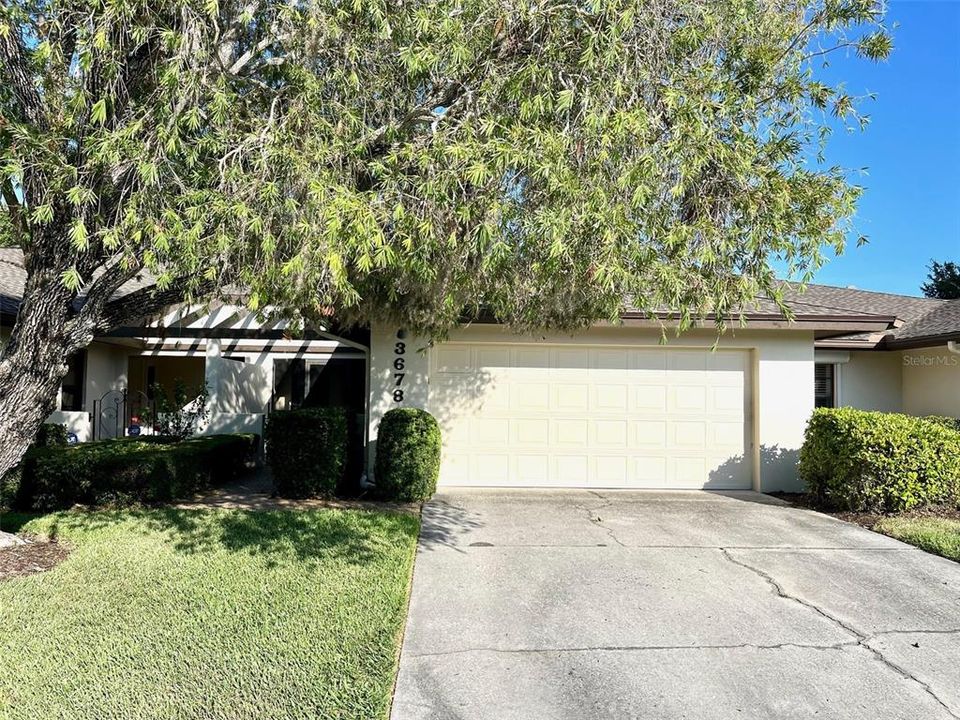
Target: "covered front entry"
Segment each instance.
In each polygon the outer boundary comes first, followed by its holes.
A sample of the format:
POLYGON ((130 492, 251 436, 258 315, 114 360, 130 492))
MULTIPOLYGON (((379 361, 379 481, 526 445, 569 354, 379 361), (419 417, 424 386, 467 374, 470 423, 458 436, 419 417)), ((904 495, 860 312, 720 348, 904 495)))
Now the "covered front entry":
POLYGON ((472 486, 721 489, 749 489, 752 483, 751 452, 750 352, 746 350, 670 349, 658 347, 563 344, 450 343, 431 349, 429 409, 441 423, 444 441, 441 486, 472 486))

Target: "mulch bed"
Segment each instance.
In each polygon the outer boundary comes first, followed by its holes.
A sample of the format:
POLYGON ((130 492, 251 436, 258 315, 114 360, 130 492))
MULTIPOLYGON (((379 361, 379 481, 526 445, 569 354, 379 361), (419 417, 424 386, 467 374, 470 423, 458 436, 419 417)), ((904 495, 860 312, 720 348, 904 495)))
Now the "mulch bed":
POLYGON ((69 555, 70 549, 67 545, 59 542, 27 538, 28 543, 0 549, 0 581, 8 580, 13 578, 47 571, 62 562, 69 555))
MULTIPOLYGON (((869 529, 873 528, 885 515, 877 513, 853 512, 846 511, 840 512, 834 512, 818 506, 811 496, 805 493, 792 493, 776 492, 770 494, 796 506, 814 510, 869 529)), ((933 506, 896 514, 897 517, 906 518, 932 517, 950 519, 960 521, 960 508, 954 508, 947 506, 933 506)))

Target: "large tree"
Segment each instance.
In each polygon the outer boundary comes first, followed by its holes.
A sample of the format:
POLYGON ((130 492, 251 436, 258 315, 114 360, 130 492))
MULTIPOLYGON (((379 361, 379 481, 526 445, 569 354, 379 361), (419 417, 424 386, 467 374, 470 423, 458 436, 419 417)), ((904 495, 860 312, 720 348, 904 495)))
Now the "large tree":
POLYGON ((760 291, 778 297, 771 263, 778 260, 800 278, 818 267, 824 248, 841 250, 858 191, 841 168, 826 166, 816 155, 836 117, 858 122, 855 99, 819 80, 818 66, 835 49, 877 60, 891 49, 876 0, 300 0, 2 0, 0 31, 0 173, 9 232, 24 252, 27 281, 19 316, 0 358, 0 474, 16 463, 55 401, 67 357, 99 334, 180 299, 208 296, 227 284, 246 289, 252 310, 275 307, 307 321, 333 313, 342 324, 385 318, 436 337, 478 309, 518 328, 573 328, 617 315, 626 297, 640 309, 675 308, 684 326, 709 314, 729 318, 760 291), (146 270, 158 283, 119 300, 117 288, 146 270))
POLYGON ((921 286, 921 290, 927 298, 952 299, 960 299, 960 265, 951 261, 940 262, 933 260, 930 265, 927 280, 921 286))

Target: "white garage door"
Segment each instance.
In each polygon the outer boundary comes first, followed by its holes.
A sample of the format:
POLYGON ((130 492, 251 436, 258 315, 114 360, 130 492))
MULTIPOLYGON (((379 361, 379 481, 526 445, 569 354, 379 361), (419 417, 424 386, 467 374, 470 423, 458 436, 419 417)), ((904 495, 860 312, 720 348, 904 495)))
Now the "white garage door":
POLYGON ((740 351, 563 345, 517 345, 446 343, 431 350, 429 409, 441 423, 444 444, 440 484, 448 486, 515 486, 623 488, 704 488, 727 489, 750 488, 748 352, 740 351))

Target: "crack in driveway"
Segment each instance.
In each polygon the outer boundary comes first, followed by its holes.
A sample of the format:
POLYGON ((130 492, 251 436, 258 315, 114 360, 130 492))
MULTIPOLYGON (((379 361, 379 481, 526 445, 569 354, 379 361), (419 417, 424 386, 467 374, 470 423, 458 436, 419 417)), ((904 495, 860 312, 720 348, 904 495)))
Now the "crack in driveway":
POLYGON ((604 524, 603 520, 597 512, 602 509, 612 506, 613 502, 613 498, 608 498, 596 491, 588 490, 589 494, 593 495, 603 501, 601 504, 593 506, 587 507, 582 506, 588 514, 589 521, 596 526, 605 531, 612 541, 622 547, 629 547, 619 539, 613 529, 604 524))
MULTIPOLYGON (((856 643, 848 643, 844 645, 858 645, 872 654, 876 659, 901 676, 916 683, 952 717, 960 719, 959 715, 936 694, 929 684, 919 679, 905 668, 888 659, 881 651, 869 645, 869 641, 889 632, 881 632, 868 636, 808 600, 788 593, 778 581, 769 573, 731 555, 728 548, 719 548, 724 557, 732 563, 746 569, 765 580, 774 590, 778 596, 784 599, 795 602, 815 612, 857 639, 856 643)), ((893 633, 898 631, 888 631, 893 633)))

